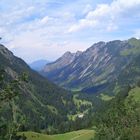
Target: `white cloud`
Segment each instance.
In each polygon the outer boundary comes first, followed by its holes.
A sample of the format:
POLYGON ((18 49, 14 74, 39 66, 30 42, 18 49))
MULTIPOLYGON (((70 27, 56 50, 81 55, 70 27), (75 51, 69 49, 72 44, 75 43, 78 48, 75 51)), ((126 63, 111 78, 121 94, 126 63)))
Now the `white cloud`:
POLYGON ((25 8, 27 9, 18 9, 12 12, 7 14, 7 12, 4 16, 6 17, 3 17, 7 20, 7 24, 14 24, 21 20, 22 20, 27 17, 28 17, 34 12, 35 8, 32 6, 30 7, 25 8))
POLYGON ((97 7, 95 10, 91 11, 90 10, 86 17, 87 19, 91 20, 95 18, 95 19, 102 18, 104 16, 108 16, 106 15, 110 12, 110 8, 108 4, 101 4, 97 5, 97 7))
POLYGON ((110 22, 107 27, 106 30, 109 32, 113 31, 118 29, 118 26, 116 25, 112 22, 113 23, 110 22))
POLYGON ((39 21, 43 24, 47 24, 48 22, 51 18, 48 17, 50 16, 46 16, 44 17, 39 21))
MULTIPOLYGON (((36 0, 35 1, 29 0, 20 2, 17 0, 12 1, 10 0, 1 0, 8 8, 4 10, 0 10, 0 34, 4 39, 5 44, 17 55, 23 58, 27 61, 32 61, 36 59, 41 58, 55 59, 66 51, 73 51, 82 50, 88 47, 96 41, 103 40, 108 40, 115 39, 121 37, 122 32, 126 34, 128 30, 133 31, 133 29, 131 29, 126 25, 131 24, 133 25, 134 19, 138 21, 134 22, 139 24, 140 20, 140 15, 139 11, 140 7, 140 0, 115 0, 109 4, 107 0, 107 3, 95 5, 95 1, 91 0, 77 0, 67 1, 60 2, 56 0, 44 0, 40 1, 36 0), (118 36, 115 34, 111 34, 113 30, 115 33, 123 24, 123 27, 119 31, 118 36), (9 5, 6 4, 9 3, 9 5), (125 31, 122 30, 125 29, 125 31)), ((123 35, 126 37, 129 35, 123 35)), ((137 35, 139 34, 137 30, 137 35)))
POLYGON ((97 7, 93 10, 89 11, 85 17, 86 18, 81 19, 76 23, 69 28, 68 32, 75 32, 88 27, 91 28, 96 29, 101 28, 99 29, 104 29, 108 31, 114 30, 118 29, 118 23, 121 17, 122 18, 123 18, 131 16, 135 16, 139 14, 138 9, 139 8, 140 10, 140 0, 127 0, 129 1, 123 0, 115 0, 110 4, 101 4, 97 5, 97 7))
POLYGON ((83 12, 83 14, 86 14, 93 9, 91 5, 89 4, 87 4, 84 9, 83 12))
POLYGON ((96 20, 91 20, 81 19, 81 21, 80 19, 78 23, 74 25, 69 28, 68 32, 74 32, 87 27, 94 27, 98 25, 98 21, 96 20))
POLYGON ((36 31, 32 32, 28 31, 23 33, 18 36, 15 37, 11 43, 10 41, 9 48, 9 49, 13 51, 16 55, 21 57, 22 58, 27 62, 29 63, 34 60, 41 59, 43 58, 49 60, 54 60, 61 56, 67 50, 72 51, 70 52, 74 52, 77 50, 85 50, 87 46, 86 43, 81 42, 71 42, 66 40, 64 41, 59 40, 61 41, 54 42, 51 40, 46 38, 46 35, 43 39, 41 35, 42 33, 42 31, 36 31))

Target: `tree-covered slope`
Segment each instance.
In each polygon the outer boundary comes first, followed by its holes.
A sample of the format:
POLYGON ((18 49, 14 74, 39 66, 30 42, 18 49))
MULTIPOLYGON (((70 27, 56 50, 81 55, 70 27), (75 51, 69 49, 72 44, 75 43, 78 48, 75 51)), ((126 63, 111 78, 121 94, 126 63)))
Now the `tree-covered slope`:
POLYGON ((140 138, 140 94, 140 89, 139 85, 134 86, 136 87, 130 88, 131 87, 128 88, 126 87, 118 93, 116 97, 112 100, 103 104, 102 109, 98 110, 94 115, 93 124, 96 125, 96 139, 94 136, 94 140, 103 140, 101 139, 108 140, 127 140, 139 140, 140 138))
POLYGON ((23 72, 27 73, 28 77, 28 82, 22 82, 19 86, 19 92, 18 96, 17 96, 9 102, 4 103, 2 108, 0 110, 0 117, 3 122, 13 121, 18 123, 20 125, 20 129, 25 130, 31 130, 38 131, 43 130, 47 131, 51 133, 58 133, 59 131, 63 132, 65 131, 69 131, 69 129, 75 129, 72 127, 73 123, 73 122, 69 124, 69 120, 68 115, 75 114, 78 110, 73 100, 73 95, 70 93, 50 82, 46 79, 41 76, 36 72, 30 69, 28 65, 22 60, 21 59, 16 57, 7 49, 2 45, 0 45, 0 65, 1 69, 5 70, 5 79, 8 84, 8 81, 13 80, 20 76, 23 72), (69 125, 71 125, 72 126, 70 128, 69 125), (61 121, 61 126, 60 124, 61 121))

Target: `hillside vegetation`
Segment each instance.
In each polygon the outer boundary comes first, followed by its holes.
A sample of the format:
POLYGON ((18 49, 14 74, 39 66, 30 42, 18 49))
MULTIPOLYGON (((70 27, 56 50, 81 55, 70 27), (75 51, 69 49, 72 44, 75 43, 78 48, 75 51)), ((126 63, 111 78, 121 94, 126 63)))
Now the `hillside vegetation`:
POLYGON ((104 103, 103 109, 102 109, 96 114, 95 115, 94 121, 94 125, 96 125, 97 129, 96 127, 97 134, 95 138, 95 140, 118 140, 139 140, 140 138, 140 100, 139 96, 140 92, 140 87, 136 87, 132 89, 129 89, 121 91, 113 100, 105 104, 104 103))
POLYGON ((8 98, 10 98, 7 102, 7 98, 0 106, 0 125, 1 133, 6 130, 11 123, 14 122, 14 125, 17 125, 18 131, 29 131, 27 130, 39 132, 43 131, 49 133, 49 134, 66 132, 86 127, 87 123, 82 123, 82 120, 77 118, 74 120, 69 120, 68 115, 73 115, 79 112, 87 110, 91 106, 85 105, 81 107, 74 103, 73 97, 72 93, 61 88, 52 83, 48 80, 40 75, 36 72, 30 69, 30 67, 21 59, 14 56, 12 52, 11 52, 2 45, 0 45, 0 62, 1 60, 0 70, 3 70, 2 79, 0 79, 0 99, 3 98, 3 91, 5 88, 5 94, 11 93, 13 88, 13 95, 8 98), (27 81, 18 83, 18 87, 12 88, 8 86, 19 78, 23 74, 21 73, 26 73, 27 81), (82 124, 77 126, 77 123, 82 124), (16 96, 12 96, 15 94, 16 92, 16 96))

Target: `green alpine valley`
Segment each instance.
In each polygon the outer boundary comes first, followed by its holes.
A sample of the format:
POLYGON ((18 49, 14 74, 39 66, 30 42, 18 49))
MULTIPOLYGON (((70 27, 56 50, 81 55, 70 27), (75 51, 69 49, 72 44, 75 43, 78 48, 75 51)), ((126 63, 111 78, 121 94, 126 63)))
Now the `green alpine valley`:
POLYGON ((85 51, 81 52, 73 53, 68 52, 54 62, 47 63, 42 70, 36 71, 32 70, 29 65, 25 63, 22 59, 17 57, 2 44, 0 46, 0 124, 0 140, 139 140, 140 138, 140 40, 135 38, 122 41, 118 40, 107 42, 99 42, 94 44, 85 51))

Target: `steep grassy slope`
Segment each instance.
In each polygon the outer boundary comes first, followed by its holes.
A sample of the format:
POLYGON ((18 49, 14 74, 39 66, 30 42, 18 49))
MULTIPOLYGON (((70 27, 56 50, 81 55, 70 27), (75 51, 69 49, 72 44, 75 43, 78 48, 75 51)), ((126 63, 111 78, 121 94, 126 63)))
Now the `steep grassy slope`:
POLYGON ((140 87, 136 87, 130 90, 128 95, 130 95, 128 97, 132 98, 134 101, 140 103, 140 87))
POLYGON ((125 56, 131 55, 135 55, 140 54, 140 41, 139 40, 135 38, 132 38, 128 40, 128 43, 133 46, 135 47, 131 48, 127 48, 120 53, 125 56))

